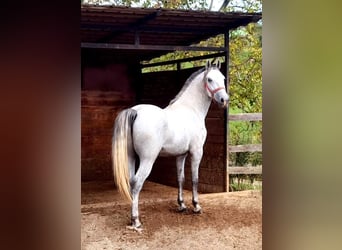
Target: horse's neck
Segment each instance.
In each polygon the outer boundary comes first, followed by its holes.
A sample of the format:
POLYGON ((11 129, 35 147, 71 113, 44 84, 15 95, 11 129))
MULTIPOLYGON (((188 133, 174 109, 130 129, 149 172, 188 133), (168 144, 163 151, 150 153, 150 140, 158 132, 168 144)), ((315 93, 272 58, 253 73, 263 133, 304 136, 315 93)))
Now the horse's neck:
POLYGON ((203 82, 203 72, 196 77, 194 79, 189 85, 182 95, 179 98, 173 105, 182 105, 190 108, 196 112, 201 118, 205 119, 206 116, 208 112, 211 102, 211 100, 206 93, 203 82))

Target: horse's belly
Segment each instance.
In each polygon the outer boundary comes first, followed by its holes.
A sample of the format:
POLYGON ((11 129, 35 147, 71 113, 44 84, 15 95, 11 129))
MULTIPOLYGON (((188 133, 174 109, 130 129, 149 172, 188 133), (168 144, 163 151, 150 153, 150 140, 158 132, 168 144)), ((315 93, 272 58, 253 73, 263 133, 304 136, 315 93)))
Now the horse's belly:
POLYGON ((189 141, 187 137, 186 136, 180 137, 173 136, 173 137, 170 138, 170 137, 166 140, 165 140, 161 150, 160 152, 160 156, 168 156, 185 154, 189 149, 189 141))
POLYGON ((174 156, 181 155, 187 153, 188 149, 188 147, 183 147, 167 146, 163 146, 159 154, 159 156, 174 156))
POLYGON ((198 142, 202 141, 201 130, 198 130, 195 125, 194 125, 188 121, 187 122, 185 117, 177 119, 173 119, 172 121, 168 120, 168 125, 164 132, 164 142, 162 148, 160 152, 160 156, 168 156, 175 155, 173 156, 181 155, 187 153, 190 149, 190 145, 194 143, 194 142, 198 142))

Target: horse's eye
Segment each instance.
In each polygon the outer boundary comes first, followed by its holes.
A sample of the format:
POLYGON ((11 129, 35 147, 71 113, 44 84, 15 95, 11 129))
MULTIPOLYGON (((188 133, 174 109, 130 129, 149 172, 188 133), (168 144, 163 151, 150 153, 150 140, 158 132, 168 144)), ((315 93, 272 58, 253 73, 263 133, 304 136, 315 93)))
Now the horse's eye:
POLYGON ((212 79, 210 78, 208 78, 208 83, 211 83, 212 81, 212 79))

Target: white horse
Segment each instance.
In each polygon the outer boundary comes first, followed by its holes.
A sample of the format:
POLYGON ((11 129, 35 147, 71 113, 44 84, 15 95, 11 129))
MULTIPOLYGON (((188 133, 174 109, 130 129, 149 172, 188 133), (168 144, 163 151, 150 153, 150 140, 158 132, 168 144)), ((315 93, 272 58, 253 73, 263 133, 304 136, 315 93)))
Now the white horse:
POLYGON ((225 109, 229 98, 225 88, 225 77, 220 71, 220 62, 212 65, 208 60, 206 66, 190 76, 177 96, 163 109, 153 105, 143 104, 126 109, 120 112, 115 121, 112 143, 112 153, 114 180, 118 189, 131 203, 131 229, 141 231, 141 223, 139 219, 138 201, 140 192, 144 183, 151 171, 154 163, 158 156, 176 156, 176 162, 179 188, 178 189, 178 197, 179 211, 184 211, 186 207, 183 199, 184 165, 187 155, 191 154, 192 188, 192 202, 195 213, 201 213, 201 208, 198 201, 198 171, 203 152, 203 147, 207 133, 205 125, 205 119, 212 100, 225 109), (135 172, 135 162, 137 156, 140 161, 139 168, 135 172))

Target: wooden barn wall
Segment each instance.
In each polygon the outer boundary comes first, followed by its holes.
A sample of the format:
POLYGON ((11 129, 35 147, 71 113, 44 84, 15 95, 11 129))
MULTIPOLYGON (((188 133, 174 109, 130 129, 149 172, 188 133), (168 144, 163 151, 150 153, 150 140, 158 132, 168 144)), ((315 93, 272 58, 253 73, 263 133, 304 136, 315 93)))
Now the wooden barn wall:
POLYGON ((125 108, 129 107, 135 104, 136 95, 132 77, 132 73, 129 66, 122 64, 115 64, 108 63, 101 65, 101 64, 86 66, 82 69, 81 125, 81 177, 82 181, 99 180, 113 180, 111 160, 111 143, 113 132, 113 126, 115 118, 118 112, 125 108))
MULTIPOLYGON (((227 190, 226 176, 227 172, 226 170, 225 121, 225 111, 219 108, 212 102, 206 120, 206 124, 208 133, 206 142, 204 148, 204 154, 200 165, 199 176, 199 192, 223 192, 227 190)), ((142 75, 142 80, 143 86, 141 96, 138 102, 145 103, 151 103, 163 107, 167 106, 170 100, 173 99, 182 87, 186 80, 196 69, 186 69, 179 72, 172 71, 148 73, 142 75)), ((168 157, 166 158, 158 158, 152 170, 149 180, 172 186, 177 187, 177 178, 175 157, 168 157)), ((186 162, 185 171, 185 189, 191 190, 191 178, 190 157, 188 157, 186 162)))
MULTIPOLYGON (((82 119, 81 132, 81 160, 82 168, 81 175, 82 181, 99 180, 112 180, 111 149, 111 143, 114 121, 118 112, 137 103, 149 103, 163 107, 167 106, 170 100, 176 96, 186 80, 196 69, 189 69, 178 72, 172 71, 140 74, 137 68, 127 65, 106 63, 107 64, 85 65, 82 70, 82 96, 81 113, 82 119)), ((206 121, 208 134, 204 149, 204 153, 199 172, 199 192, 219 192, 226 191, 227 186, 226 179, 226 164, 225 127, 224 112, 212 102, 206 121)), ((149 177, 149 180, 172 186, 177 186, 177 178, 175 160, 174 156, 165 158, 158 158, 149 177)), ((191 190, 191 179, 190 160, 188 156, 185 169, 185 188, 191 190)))

